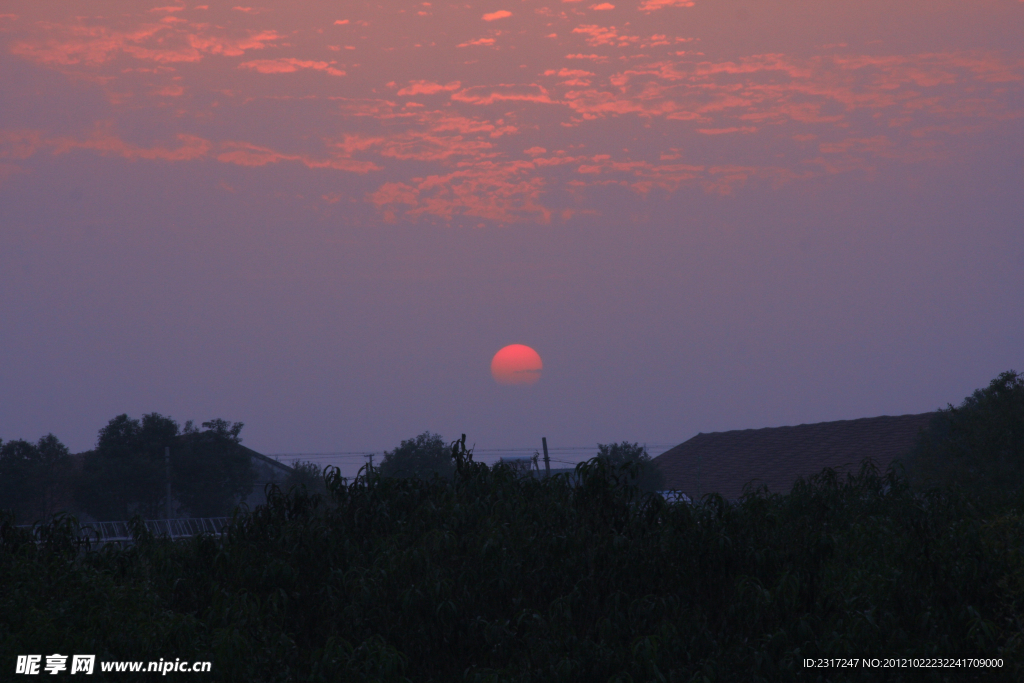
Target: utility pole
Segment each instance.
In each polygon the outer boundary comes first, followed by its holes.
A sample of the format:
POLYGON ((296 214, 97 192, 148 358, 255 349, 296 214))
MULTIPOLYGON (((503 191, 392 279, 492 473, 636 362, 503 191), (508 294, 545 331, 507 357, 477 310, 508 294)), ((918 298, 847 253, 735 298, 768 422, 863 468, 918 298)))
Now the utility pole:
POLYGON ((363 456, 368 458, 369 465, 369 469, 372 470, 373 468, 373 463, 374 453, 367 454, 369 455, 363 456))
POLYGON ((546 437, 542 437, 542 443, 543 447, 546 477, 550 477, 550 462, 546 437))
POLYGON ((166 486, 166 516, 167 520, 171 519, 172 512, 171 493, 171 480, 170 457, 170 449, 168 445, 165 449, 166 486))

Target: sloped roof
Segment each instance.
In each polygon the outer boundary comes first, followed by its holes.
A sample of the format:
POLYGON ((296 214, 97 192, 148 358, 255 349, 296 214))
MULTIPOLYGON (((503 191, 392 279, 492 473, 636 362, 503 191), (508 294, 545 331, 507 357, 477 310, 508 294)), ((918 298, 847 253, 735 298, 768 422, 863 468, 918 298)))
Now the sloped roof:
POLYGON ((240 446, 240 449, 255 461, 264 463, 269 466, 272 470, 276 470, 284 474, 290 474, 293 470, 293 468, 270 457, 257 452, 245 446, 240 446))
POLYGON ((807 477, 827 467, 856 472, 864 458, 871 457, 883 471, 895 458, 907 454, 914 445, 919 431, 926 428, 934 413, 897 416, 885 416, 790 426, 700 434, 660 455, 653 461, 665 475, 667 489, 681 491, 693 498, 715 491, 728 500, 740 498, 745 484, 766 485, 772 493, 787 493, 799 477, 807 477))
MULTIPOLYGON (((264 463, 272 469, 284 474, 288 474, 292 472, 293 468, 270 457, 257 452, 245 446, 239 445, 240 450, 256 462, 264 463)), ((72 464, 77 471, 81 471, 85 457, 93 451, 87 451, 70 455, 72 464)))

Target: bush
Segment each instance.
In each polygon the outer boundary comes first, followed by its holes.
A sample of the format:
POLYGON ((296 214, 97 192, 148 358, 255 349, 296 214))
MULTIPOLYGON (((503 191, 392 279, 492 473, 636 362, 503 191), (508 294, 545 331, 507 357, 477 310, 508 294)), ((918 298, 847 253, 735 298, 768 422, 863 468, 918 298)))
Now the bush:
MULTIPOLYGON (((0 661, 24 652, 96 652, 100 659, 210 659, 217 681, 875 681, 879 673, 867 668, 821 671, 802 666, 804 657, 997 657, 1005 663, 984 680, 1020 680, 1024 672, 1020 635, 1024 626, 1024 515, 1009 506, 986 516, 959 491, 914 493, 895 469, 881 474, 868 463, 857 475, 841 476, 830 470, 797 484, 787 496, 753 490, 734 505, 712 495, 695 505, 673 504, 643 493, 605 459, 580 464, 575 477, 523 478, 507 467, 489 468, 474 461, 461 442, 452 445, 455 474, 450 478, 386 478, 371 470, 349 483, 332 468, 326 477, 327 496, 273 488, 267 504, 234 519, 223 539, 200 538, 178 543, 152 538, 139 529, 134 547, 76 551, 73 526, 66 521, 40 528, 41 544, 0 520, 0 661)), ((952 681, 947 669, 887 669, 886 681, 952 681)))
POLYGON ((73 504, 72 463, 68 449, 51 433, 32 443, 22 440, 0 442, 0 509, 9 509, 22 523, 31 523, 51 515, 61 510, 68 510, 73 504))
POLYGON ((604 459, 616 469, 627 465, 628 475, 643 491, 651 492, 665 490, 665 479, 663 474, 654 464, 645 447, 639 444, 624 441, 620 443, 604 444, 598 444, 598 458, 604 459))
POLYGON ((291 471, 283 484, 283 488, 286 492, 296 487, 303 488, 310 493, 326 494, 325 473, 316 463, 299 461, 293 462, 291 471))
POLYGON ((452 477, 454 470, 450 450, 446 448, 441 435, 425 432, 411 439, 403 440, 399 446, 393 450, 385 453, 379 468, 380 474, 385 477, 406 478, 412 477, 427 478, 435 474, 444 477, 452 477))
POLYGON ((218 419, 203 423, 201 431, 188 421, 183 429, 171 418, 152 412, 138 420, 123 414, 112 419, 99 433, 96 448, 84 454, 83 472, 78 481, 76 499, 79 509, 100 520, 126 520, 137 514, 149 519, 162 518, 167 514, 167 467, 165 449, 170 448, 171 495, 172 515, 209 516, 227 515, 252 489, 255 473, 251 459, 240 446, 242 423, 231 423, 218 419))
POLYGON ((986 388, 977 390, 957 407, 951 405, 938 412, 909 459, 908 468, 915 483, 925 488, 957 486, 984 500, 997 500, 1018 494, 1024 486, 1024 375, 1010 371, 999 374, 986 388))

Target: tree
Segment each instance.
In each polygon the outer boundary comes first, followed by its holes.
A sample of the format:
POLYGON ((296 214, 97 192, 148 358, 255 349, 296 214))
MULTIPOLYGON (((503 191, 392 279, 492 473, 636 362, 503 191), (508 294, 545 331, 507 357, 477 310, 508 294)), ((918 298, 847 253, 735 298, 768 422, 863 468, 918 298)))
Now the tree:
POLYGON ((240 422, 230 423, 220 419, 202 423, 203 431, 196 428, 188 421, 182 433, 175 441, 171 451, 172 497, 177 501, 179 513, 201 517, 228 515, 251 491, 256 475, 252 460, 241 445, 240 432, 244 425, 240 422))
POLYGON ((976 390, 958 406, 950 405, 938 411, 908 460, 908 472, 918 486, 941 487, 955 484, 968 491, 987 498, 999 498, 1020 491, 1024 482, 1024 375, 1011 370, 1000 374, 985 388, 976 390))
POLYGON ((403 440, 399 446, 392 451, 385 452, 380 468, 380 474, 387 477, 404 478, 415 477, 426 478, 435 473, 443 477, 453 477, 455 468, 451 455, 451 450, 447 448, 441 436, 427 431, 409 440, 403 440))
POLYGON ((652 459, 646 451, 645 447, 639 444, 625 441, 619 443, 599 444, 597 457, 605 460, 610 464, 618 468, 633 464, 637 465, 637 474, 635 479, 631 478, 632 482, 639 486, 643 491, 660 491, 664 489, 664 475, 653 463, 652 459))
POLYGON ((240 444, 239 434, 244 424, 216 419, 204 423, 201 431, 188 420, 183 431, 172 418, 151 412, 138 420, 123 414, 112 419, 99 433, 96 448, 85 455, 82 475, 77 491, 77 500, 85 511, 99 520, 125 520, 136 514, 152 519, 166 515, 167 468, 165 449, 170 448, 172 514, 211 516, 227 514, 252 488, 255 473, 251 460, 240 444))
POLYGON ((304 488, 310 493, 326 494, 326 487, 323 469, 314 462, 295 461, 292 465, 292 469, 282 486, 283 491, 287 491, 295 487, 304 488))
POLYGON ((160 516, 161 509, 166 505, 166 469, 164 449, 172 445, 179 432, 179 424, 172 419, 154 412, 143 416, 141 421, 122 414, 112 419, 99 432, 96 447, 85 454, 82 476, 76 494, 79 505, 88 513, 99 520, 127 520, 136 513, 150 519, 160 516))
POLYGON ((70 483, 73 465, 68 449, 52 434, 48 434, 33 444, 24 440, 9 441, 5 444, 0 441, 0 508, 11 509, 22 522, 36 521, 72 506, 70 483))

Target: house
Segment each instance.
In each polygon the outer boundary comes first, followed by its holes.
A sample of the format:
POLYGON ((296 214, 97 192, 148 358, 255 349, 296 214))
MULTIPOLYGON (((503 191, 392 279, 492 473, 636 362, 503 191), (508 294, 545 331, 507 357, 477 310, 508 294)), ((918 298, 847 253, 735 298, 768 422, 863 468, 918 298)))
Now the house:
POLYGON ((865 458, 872 458, 880 470, 885 470, 893 460, 910 452, 920 432, 927 427, 935 413, 896 416, 885 416, 790 426, 699 434, 655 458, 654 463, 665 476, 665 489, 681 492, 691 499, 713 492, 718 493, 728 500, 738 500, 748 482, 757 487, 765 484, 772 493, 787 493, 799 477, 806 478, 829 467, 845 471, 857 471, 865 458))
POLYGON ((265 492, 267 484, 276 484, 283 488, 286 481, 293 472, 293 468, 272 458, 240 445, 239 448, 251 459, 255 472, 253 488, 244 501, 251 508, 266 502, 265 492))
MULTIPOLYGON (((276 484, 283 489, 293 472, 293 468, 272 458, 244 446, 237 445, 241 452, 250 458, 253 468, 253 485, 251 491, 240 501, 251 509, 266 502, 266 488, 268 484, 276 484)), ((93 516, 78 508, 74 500, 73 481, 69 478, 61 482, 62 488, 56 506, 52 505, 47 510, 47 514, 60 510, 73 510, 78 518, 85 523, 92 523, 97 521, 93 516)), ((70 455, 69 470, 72 474, 81 474, 87 452, 70 455)), ((172 492, 172 504, 177 505, 177 500, 172 492)))

